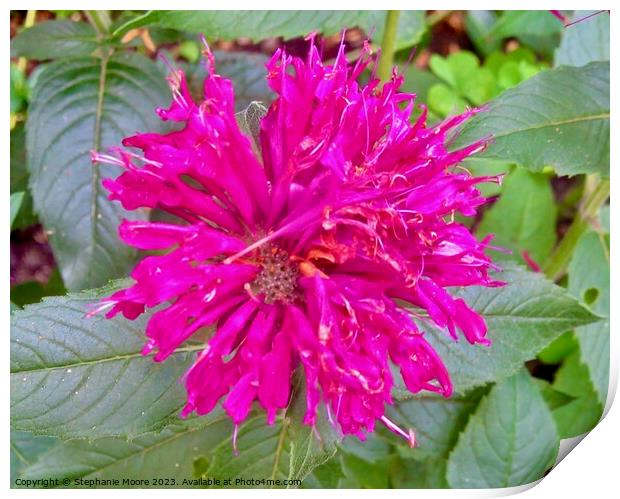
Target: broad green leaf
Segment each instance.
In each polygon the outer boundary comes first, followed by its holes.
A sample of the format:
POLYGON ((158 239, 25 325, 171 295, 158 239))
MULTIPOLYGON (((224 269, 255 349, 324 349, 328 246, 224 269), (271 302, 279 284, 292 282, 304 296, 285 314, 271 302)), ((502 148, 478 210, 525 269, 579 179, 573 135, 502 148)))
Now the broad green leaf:
POLYGON ((593 232, 588 232, 581 237, 574 251, 568 270, 568 289, 590 306, 593 311, 606 319, 593 324, 581 327, 576 329, 576 335, 579 342, 582 360, 587 366, 600 401, 604 404, 607 396, 610 368, 610 271, 609 246, 604 235, 593 232))
POLYGON ((572 396, 574 400, 553 410, 553 415, 561 438, 568 438, 577 436, 587 432, 594 428, 602 416, 603 407, 591 382, 587 366, 580 362, 580 352, 576 351, 568 357, 556 374, 552 388, 567 395, 572 396))
POLYGON ((582 173, 598 173, 604 177, 609 176, 609 63, 593 62, 582 68, 561 67, 541 72, 518 86, 508 90, 489 103, 488 109, 469 120, 455 141, 454 147, 459 147, 484 137, 493 137, 492 141, 481 157, 514 161, 533 171, 540 171, 549 164, 561 175, 572 175, 582 173))
MULTIPOLYGON (((493 244, 511 250, 512 254, 505 257, 524 263, 524 252, 539 265, 543 264, 555 245, 556 208, 553 194, 549 179, 546 175, 533 173, 523 168, 516 168, 506 177, 502 186, 500 198, 489 210, 485 211, 481 222, 477 230, 477 235, 484 236, 494 234, 493 244)), ((498 254, 496 258, 502 258, 504 254, 498 254)))
POLYGON ((37 436, 27 432, 16 431, 10 430, 10 475, 11 487, 15 486, 15 479, 22 476, 25 469, 31 465, 43 454, 53 447, 58 444, 59 440, 53 437, 41 436, 37 436))
POLYGON ((115 436, 132 437, 147 431, 155 430, 176 419, 185 399, 185 392, 179 381, 200 345, 189 345, 180 349, 163 363, 154 363, 151 357, 141 355, 144 337, 145 320, 141 318, 133 322, 120 318, 109 320, 100 315, 91 318, 85 317, 88 307, 104 295, 91 292, 45 299, 40 303, 15 312, 11 315, 11 424, 14 429, 65 438, 115 436))
POLYGON ((96 31, 88 24, 83 22, 75 22, 68 20, 53 20, 37 24, 25 30, 11 40, 11 57, 18 57, 22 56, 30 59, 41 60, 91 55, 98 47, 96 31))
MULTIPOLYGON (((610 47, 610 16, 606 11, 570 26, 563 31, 561 43, 555 54, 555 65, 583 66, 593 61, 609 61, 610 47)), ((576 11, 571 20, 578 20, 591 15, 595 11, 576 11)))
MULTIPOLYGON (((456 442, 458 435, 479 401, 481 392, 467 397, 454 397, 447 399, 441 397, 423 396, 400 402, 387 409, 387 416, 402 428, 411 428, 415 432, 417 445, 413 450, 405 445, 399 445, 399 450, 402 457, 421 460, 433 458, 445 457, 456 442)), ((401 441, 394 441, 396 445, 401 441)))
POLYGON ((17 192, 10 195, 10 226, 12 227, 15 220, 21 208, 24 199, 25 193, 23 192, 17 192))
POLYGON ((497 488, 523 485, 539 479, 553 463, 558 452, 559 438, 551 413, 538 389, 525 369, 521 369, 518 373, 495 386, 470 418, 468 423, 448 461, 447 476, 448 482, 452 488, 497 488))
POLYGON ((313 31, 318 31, 325 34, 334 34, 343 29, 363 25, 369 16, 369 12, 357 11, 311 11, 307 10, 295 11, 212 11, 176 11, 153 11, 118 29, 114 34, 118 36, 126 30, 147 24, 154 24, 164 27, 195 33, 203 33, 209 39, 223 39, 230 40, 242 37, 257 41, 271 37, 280 37, 287 39, 304 36, 313 31))
MULTIPOLYGON (((111 146, 119 145, 122 138, 140 131, 149 132, 161 131, 163 127, 153 111, 156 106, 165 104, 169 98, 163 75, 151 61, 134 53, 123 53, 106 60, 85 58, 57 61, 46 66, 36 81, 27 124, 27 147, 30 184, 36 210, 49 233, 52 248, 68 289, 77 290, 99 286, 114 278, 127 275, 136 252, 122 243, 117 235, 117 224, 127 214, 119 204, 107 200, 107 193, 101 184, 103 178, 116 176, 121 173, 118 167, 103 164, 92 166, 89 153, 93 149, 104 151, 111 146)), ((147 216, 134 211, 129 218, 139 218, 147 216)))
POLYGON ((194 461, 218 443, 224 434, 230 430, 227 418, 219 411, 204 417, 181 421, 168 426, 160 432, 152 432, 130 439, 115 437, 107 437, 94 440, 80 439, 69 440, 53 448, 23 470, 20 475, 26 479, 57 478, 68 478, 72 480, 71 486, 79 486, 75 479, 85 480, 81 487, 88 487, 88 480, 120 480, 119 488, 141 487, 140 485, 129 481, 150 480, 146 488, 176 487, 187 488, 197 486, 191 480, 195 478, 193 474, 194 461), (152 479, 167 479, 168 483, 155 484, 152 479))
POLYGON ((488 326, 488 336, 493 342, 491 346, 473 345, 462 339, 455 343, 445 331, 439 330, 426 323, 420 324, 421 329, 427 331, 426 337, 443 360, 450 374, 456 393, 462 394, 472 388, 510 376, 526 361, 534 358, 538 352, 568 329, 594 322, 598 319, 565 290, 549 281, 540 273, 530 272, 506 263, 505 270, 494 277, 509 283, 501 288, 472 287, 456 293, 485 318, 488 326))

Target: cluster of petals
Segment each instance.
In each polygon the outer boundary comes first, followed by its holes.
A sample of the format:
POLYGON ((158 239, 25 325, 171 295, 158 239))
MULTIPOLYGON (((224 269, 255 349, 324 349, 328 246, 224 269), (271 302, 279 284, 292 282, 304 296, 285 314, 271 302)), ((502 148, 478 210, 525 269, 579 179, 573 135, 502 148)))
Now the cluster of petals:
POLYGON ((472 110, 428 127, 426 108, 414 105, 415 95, 399 91, 404 79, 396 73, 383 86, 371 71, 367 84, 357 83, 374 58, 365 44, 358 59, 349 63, 342 45, 333 63, 324 63, 313 41, 305 58, 293 57, 278 49, 266 65, 268 84, 275 94, 255 139, 241 131, 236 118, 233 83, 216 72, 213 54, 205 49, 207 73, 202 102, 192 98, 183 70, 174 70, 169 77, 173 98, 169 108, 156 110, 161 119, 179 123, 171 134, 145 133, 126 138, 113 155, 93 153, 94 161, 115 163, 124 169, 118 178, 104 180, 110 199, 119 201, 126 210, 155 209, 169 213, 169 222, 122 221, 119 236, 128 245, 148 252, 131 273, 134 284, 107 297, 95 310, 134 319, 149 309, 158 308, 147 321, 144 354, 154 354, 154 361, 162 362, 199 331, 209 328, 209 336, 183 379, 188 399, 182 414, 207 414, 220 402, 236 426, 245 421, 256 402, 263 408, 270 425, 291 402, 294 372, 304 380, 305 424, 314 425, 323 405, 329 420, 343 432, 363 438, 380 421, 412 442, 412 436, 389 421, 384 413, 399 375, 409 392, 431 391, 450 397, 453 387, 446 367, 424 335, 424 323, 443 329, 457 341, 460 332, 468 342, 488 345, 485 321, 462 300, 451 295, 449 287, 499 285, 487 274, 493 266, 486 252, 490 240, 478 241, 454 215, 473 216, 485 200, 475 185, 498 178, 474 177, 458 164, 486 146, 482 141, 452 152, 448 146, 456 128, 476 111, 472 110))

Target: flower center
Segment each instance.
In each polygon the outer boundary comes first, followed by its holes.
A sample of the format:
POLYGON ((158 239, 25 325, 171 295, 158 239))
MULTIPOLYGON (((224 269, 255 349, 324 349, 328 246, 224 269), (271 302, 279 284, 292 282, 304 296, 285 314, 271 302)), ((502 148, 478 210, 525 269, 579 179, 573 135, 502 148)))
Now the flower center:
POLYGON ((250 286, 252 293, 258 296, 262 296, 265 303, 270 304, 280 301, 286 303, 290 303, 299 298, 299 293, 297 285, 299 274, 297 266, 291 262, 288 252, 287 252, 276 246, 268 244, 260 248, 257 263, 262 267, 260 272, 250 286))

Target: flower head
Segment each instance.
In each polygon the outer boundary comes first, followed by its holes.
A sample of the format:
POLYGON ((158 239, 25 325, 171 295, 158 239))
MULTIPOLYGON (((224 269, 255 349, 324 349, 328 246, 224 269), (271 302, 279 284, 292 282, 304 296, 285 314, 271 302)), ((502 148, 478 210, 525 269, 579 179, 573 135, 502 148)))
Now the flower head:
POLYGON ((161 119, 182 123, 182 129, 167 134, 145 133, 124 139, 123 146, 143 151, 140 155, 120 148, 115 157, 93 153, 93 160, 113 162, 125 168, 119 178, 103 180, 111 199, 120 201, 126 209, 157 208, 175 216, 178 223, 123 221, 118 230, 122 240, 135 248, 159 252, 143 259, 130 274, 136 283, 106 298, 98 309, 134 319, 149 308, 160 306, 147 322, 145 354, 153 352, 155 361, 163 361, 201 328, 212 328, 212 335, 183 379, 189 395, 182 415, 209 413, 219 401, 237 426, 247 417, 255 401, 265 410, 269 424, 290 402, 293 371, 302 370, 306 387, 305 424, 314 425, 319 404, 325 404, 330 419, 346 434, 365 435, 380 421, 413 444, 413 434, 397 427, 383 415, 394 385, 391 365, 397 366, 407 388, 412 392, 427 390, 450 396, 453 389, 448 371, 412 317, 412 313, 441 327, 457 340, 459 329, 468 342, 487 344, 485 321, 461 299, 454 299, 445 288, 452 286, 495 285, 488 275, 491 263, 485 252, 488 240, 478 242, 466 227, 453 220, 456 212, 470 217, 484 201, 475 184, 497 178, 475 178, 457 164, 485 146, 482 141, 456 151, 447 150, 448 137, 475 109, 427 128, 425 110, 412 122, 415 96, 398 91, 404 79, 396 74, 383 86, 372 74, 369 83, 361 86, 356 80, 372 60, 368 46, 352 65, 346 59, 342 45, 333 65, 324 64, 313 42, 305 61, 278 49, 266 65, 268 83, 277 96, 261 121, 257 147, 240 129, 235 116, 233 84, 216 73, 213 54, 206 48, 207 74, 202 102, 193 100, 182 70, 174 71, 169 78, 173 96, 171 106, 157 111, 161 119))

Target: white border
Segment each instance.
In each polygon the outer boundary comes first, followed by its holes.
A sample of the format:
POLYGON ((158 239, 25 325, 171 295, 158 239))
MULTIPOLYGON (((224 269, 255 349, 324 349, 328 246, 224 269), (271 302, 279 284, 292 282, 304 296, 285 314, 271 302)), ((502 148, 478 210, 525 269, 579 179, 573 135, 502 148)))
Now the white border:
MULTIPOLYGON (((498 497, 522 492, 529 498, 548 498, 554 496, 571 496, 609 497, 612 490, 618 490, 617 447, 619 441, 620 411, 618 404, 610 405, 616 391, 618 379, 618 339, 612 318, 612 352, 609 411, 603 421, 546 477, 535 486, 529 485, 507 489, 485 490, 393 490, 381 492, 396 496, 437 497, 498 497)), ((463 10, 486 9, 525 9, 540 10, 541 2, 525 1, 458 1, 438 0, 433 2, 405 1, 372 1, 366 0, 351 1, 318 0, 299 2, 270 1, 254 2, 235 0, 225 0, 226 10, 235 9, 313 9, 372 10, 378 7, 382 9, 444 9, 463 10)), ((80 1, 81 8, 128 9, 195 9, 199 7, 206 9, 222 9, 222 2, 202 2, 176 0, 173 4, 159 0, 144 2, 110 0, 106 2, 96 1, 80 1)), ((5 132, 2 138, 4 189, 6 202, 0 206, 1 235, 7 239, 10 233, 9 218, 9 101, 7 93, 0 103, 0 116, 5 116, 5 132)), ((1 385, 6 405, 0 424, 3 440, 0 456, 2 468, 1 482, 8 490, 9 478, 9 375, 4 375, 1 385)), ((121 490, 113 492, 120 498, 133 497, 142 493, 157 497, 168 497, 172 494, 185 496, 189 495, 238 497, 248 494, 246 490, 158 490, 138 491, 121 490)), ((555 7, 563 10, 584 9, 611 9, 611 2, 565 0, 548 2, 546 7, 555 7)), ((50 9, 50 2, 56 8, 75 8, 76 2, 58 0, 54 2, 30 1, 9 1, 9 7, 15 9, 50 9)), ((9 366, 9 310, 6 297, 0 300, 0 312, 4 331, 0 334, 5 340, 2 356, 6 374, 9 366)), ((324 492, 315 490, 301 491, 276 491, 258 490, 251 493, 256 497, 268 497, 281 494, 290 494, 298 496, 315 496, 324 492)), ((614 304, 617 270, 614 257, 617 246, 617 228, 611 229, 612 280, 611 299, 614 304)), ((7 287, 9 280, 9 246, 8 241, 1 248, 5 263, 1 278, 7 287)), ((611 16, 611 46, 614 55, 618 44, 618 23, 615 11, 611 16)), ((338 495, 344 498, 375 494, 375 491, 339 490, 338 495)), ((83 490, 49 490, 49 497, 62 497, 66 495, 84 495, 83 490)), ((7 60, 9 56, 9 29, 4 19, 2 41, 7 60)), ((10 495, 29 497, 40 494, 39 490, 9 490, 10 495)), ((611 141, 611 165, 618 166, 618 141, 611 141)), ((612 54, 611 88, 617 89, 616 64, 612 54)), ((89 490, 88 494, 96 496, 110 495, 109 490, 89 490)), ((616 108, 618 91, 612 91, 612 108, 616 108)), ((616 172, 611 177, 612 192, 616 192, 616 172)), ((9 81, 9 66, 4 62, 5 82, 9 81)), ((612 208, 612 227, 615 226, 615 203, 612 208)), ((612 130, 616 130, 616 117, 612 114, 612 130)), ((562 445, 572 448, 573 443, 565 441, 562 445)))

